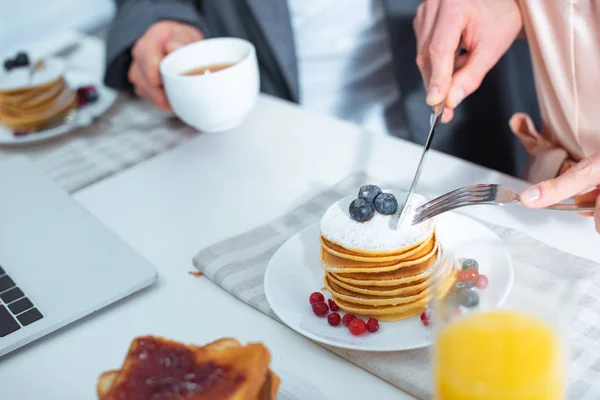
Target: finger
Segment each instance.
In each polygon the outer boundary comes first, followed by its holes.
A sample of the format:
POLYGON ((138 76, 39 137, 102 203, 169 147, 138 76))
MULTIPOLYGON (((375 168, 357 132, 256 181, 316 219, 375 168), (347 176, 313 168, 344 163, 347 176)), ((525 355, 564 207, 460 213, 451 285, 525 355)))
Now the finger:
POLYGON ((417 38, 417 55, 416 60, 425 88, 427 88, 429 84, 431 73, 431 68, 430 61, 427 50, 435 26, 435 22, 439 7, 439 2, 424 2, 419 6, 417 18, 414 20, 413 25, 417 38))
POLYGON ((162 110, 169 110, 170 107, 163 89, 162 88, 153 86, 145 80, 145 77, 141 71, 138 63, 133 63, 128 74, 130 82, 134 85, 134 91, 137 96, 146 99, 162 110))
POLYGON ((163 89, 155 87, 148 86, 139 87, 140 96, 150 102, 159 109, 164 111, 171 110, 171 108, 165 93, 163 89))
POLYGON ((445 99, 448 94, 452 80, 456 55, 456 51, 460 43, 465 24, 464 14, 458 8, 442 7, 435 25, 431 41, 427 48, 431 66, 431 77, 428 86, 427 104, 432 105, 439 104, 445 99))
POLYGON ((203 39, 202 33, 194 28, 190 27, 182 27, 175 30, 171 38, 167 42, 165 46, 165 50, 166 54, 168 54, 184 45, 198 41, 203 39))
MULTIPOLYGON (((590 203, 597 203, 597 199, 600 195, 600 187, 580 195, 575 198, 575 204, 590 203)), ((588 217, 594 216, 594 213, 590 212, 583 212, 585 213, 580 213, 580 215, 588 217)))
POLYGON ((160 42, 151 38, 141 38, 132 50, 132 56, 134 61, 139 64, 139 67, 144 78, 148 82, 153 86, 160 86, 162 82, 159 71, 159 65, 162 59, 165 55, 162 42, 160 42))
POLYGON ((584 159, 580 162, 558 177, 542 182, 527 189, 521 193, 521 200, 524 205, 535 208, 544 207, 557 203, 583 192, 591 187, 597 186, 600 181, 600 152, 593 156, 584 159))
POLYGON ((478 48, 465 55, 466 59, 464 66, 456 71, 453 77, 450 91, 448 97, 448 107, 455 108, 468 96, 478 89, 486 75, 496 63, 498 60, 490 57, 489 53, 478 48))
POLYGON ((594 216, 595 227, 598 233, 600 233, 600 196, 598 196, 596 200, 596 206, 594 216))
POLYGON ((445 108, 442 117, 442 121, 443 123, 447 123, 451 121, 453 119, 454 115, 454 110, 447 108, 445 108))
POLYGON ((142 75, 141 71, 137 62, 132 62, 132 63, 128 71, 128 79, 130 83, 135 86, 139 85, 143 83, 142 75))

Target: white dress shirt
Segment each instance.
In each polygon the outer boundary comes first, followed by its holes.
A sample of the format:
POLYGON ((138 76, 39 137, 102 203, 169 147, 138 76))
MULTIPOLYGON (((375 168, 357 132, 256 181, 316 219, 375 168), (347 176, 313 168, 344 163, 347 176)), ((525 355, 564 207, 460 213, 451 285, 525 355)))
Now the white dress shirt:
POLYGON ((392 56, 389 45, 384 9, 381 0, 288 0, 298 63, 300 102, 306 108, 360 124, 366 129, 377 134, 398 134, 401 127, 393 126, 392 120, 386 117, 384 112, 399 100, 398 90, 393 74, 392 56))

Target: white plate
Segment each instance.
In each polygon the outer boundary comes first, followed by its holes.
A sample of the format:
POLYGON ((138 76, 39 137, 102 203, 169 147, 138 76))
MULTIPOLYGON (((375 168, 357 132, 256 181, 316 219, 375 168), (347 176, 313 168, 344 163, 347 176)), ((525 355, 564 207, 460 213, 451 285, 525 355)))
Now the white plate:
MULTIPOLYGON (((366 334, 358 337, 351 335, 347 328, 341 324, 336 327, 329 326, 326 319, 314 316, 308 300, 309 295, 323 287, 323 271, 320 267, 320 232, 318 223, 306 228, 292 237, 279 248, 270 261, 265 272, 264 285, 266 297, 271 307, 281 320, 291 328, 309 338, 327 345, 350 349, 369 351, 395 351, 419 348, 431 345, 433 341, 431 329, 423 326, 418 317, 396 322, 380 322, 380 330, 374 334, 366 334)), ((467 217, 457 214, 447 213, 439 217, 437 225, 437 235, 441 244, 458 258, 474 258, 480 263, 480 272, 489 277, 489 286, 480 292, 481 308, 492 308, 500 306, 506 298, 513 282, 513 270, 511 258, 503 246, 500 238, 485 226, 467 217)), ((331 297, 327 291, 322 291, 326 299, 331 297)))
POLYGON ((117 98, 116 92, 106 87, 100 82, 92 78, 87 74, 79 72, 69 72, 65 74, 65 78, 71 88, 75 89, 80 86, 93 85, 96 87, 98 94, 98 100, 94 103, 89 104, 76 110, 73 118, 58 126, 52 128, 31 133, 27 135, 16 137, 13 134, 12 130, 0 124, 0 145, 14 145, 44 141, 67 133, 76 128, 89 125, 95 118, 107 111, 117 98))

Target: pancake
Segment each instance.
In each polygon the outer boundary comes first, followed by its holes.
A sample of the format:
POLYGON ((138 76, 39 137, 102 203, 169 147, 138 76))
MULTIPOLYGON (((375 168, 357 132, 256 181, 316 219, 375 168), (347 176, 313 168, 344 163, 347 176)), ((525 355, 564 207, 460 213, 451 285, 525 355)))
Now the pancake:
MULTIPOLYGON (((367 316, 372 316, 382 321, 398 321, 418 316, 426 310, 430 302, 432 297, 430 293, 425 294, 421 296, 415 296, 415 300, 407 303, 392 305, 382 305, 358 304, 338 297, 332 292, 332 296, 339 308, 347 312, 367 316)), ((451 278, 441 281, 440 290, 438 296, 440 298, 445 296, 449 291, 454 283, 454 273, 457 267, 453 267, 450 274, 451 278)))
POLYGON ((49 82, 41 85, 11 90, 0 91, 0 122, 13 130, 35 131, 62 120, 77 107, 78 102, 76 94, 61 76, 49 82))
POLYGON ((435 260, 437 249, 435 242, 427 244, 427 247, 417 254, 394 264, 389 264, 381 265, 375 262, 367 263, 359 263, 353 264, 353 267, 346 267, 335 259, 332 259, 326 251, 322 251, 322 268, 327 271, 335 272, 343 274, 354 273, 369 273, 367 274, 392 272, 397 271, 405 277, 407 273, 402 270, 410 270, 413 274, 421 272, 430 266, 435 260))
POLYGON ((371 264, 388 265, 392 265, 396 264, 400 261, 404 261, 418 258, 423 255, 432 250, 435 246, 436 241, 435 232, 430 235, 420 242, 407 247, 408 248, 397 250, 394 254, 386 253, 380 255, 373 253, 361 253, 355 250, 343 249, 341 246, 331 243, 321 236, 321 247, 326 254, 324 256, 328 257, 327 262, 331 265, 352 267, 358 264, 362 266, 371 264))
POLYGON ((429 284, 429 279, 423 279, 416 281, 398 285, 388 286, 363 286, 351 285, 338 279, 332 273, 325 273, 325 281, 328 282, 335 288, 346 289, 355 293, 367 295, 391 297, 394 296, 416 293, 426 288, 429 284))
POLYGON ((441 282, 454 282, 455 270, 453 266, 444 271, 437 270, 439 276, 434 276, 422 282, 410 284, 400 288, 390 291, 365 290, 364 288, 356 288, 346 284, 339 284, 328 276, 324 277, 325 287, 334 297, 342 299, 347 302, 355 304, 372 305, 394 305, 410 303, 424 297, 430 297, 431 291, 434 286, 434 279, 440 279, 441 282))
MULTIPOLYGON (((440 258, 443 249, 437 238, 435 231, 435 218, 424 223, 414 226, 407 222, 412 220, 410 208, 406 211, 409 215, 403 219, 399 227, 395 227, 390 216, 377 213, 367 222, 358 222, 351 219, 348 210, 349 205, 353 198, 345 198, 332 205, 325 213, 321 221, 321 266, 324 271, 323 279, 325 287, 341 310, 367 316, 372 316, 384 321, 395 321, 413 317, 423 312, 427 307, 433 295, 434 282, 441 285, 440 293, 445 294, 454 283, 456 266, 441 267, 436 261, 440 258)), ((418 206, 425 199, 417 195, 416 200, 412 207, 418 206)))

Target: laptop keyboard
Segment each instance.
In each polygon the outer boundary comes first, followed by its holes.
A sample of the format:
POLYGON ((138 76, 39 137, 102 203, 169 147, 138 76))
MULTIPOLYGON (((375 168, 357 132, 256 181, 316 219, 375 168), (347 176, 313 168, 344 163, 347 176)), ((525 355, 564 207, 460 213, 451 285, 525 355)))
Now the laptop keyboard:
POLYGON ((8 335, 44 317, 41 313, 25 295, 21 289, 17 287, 15 283, 0 265, 0 338, 8 335))

